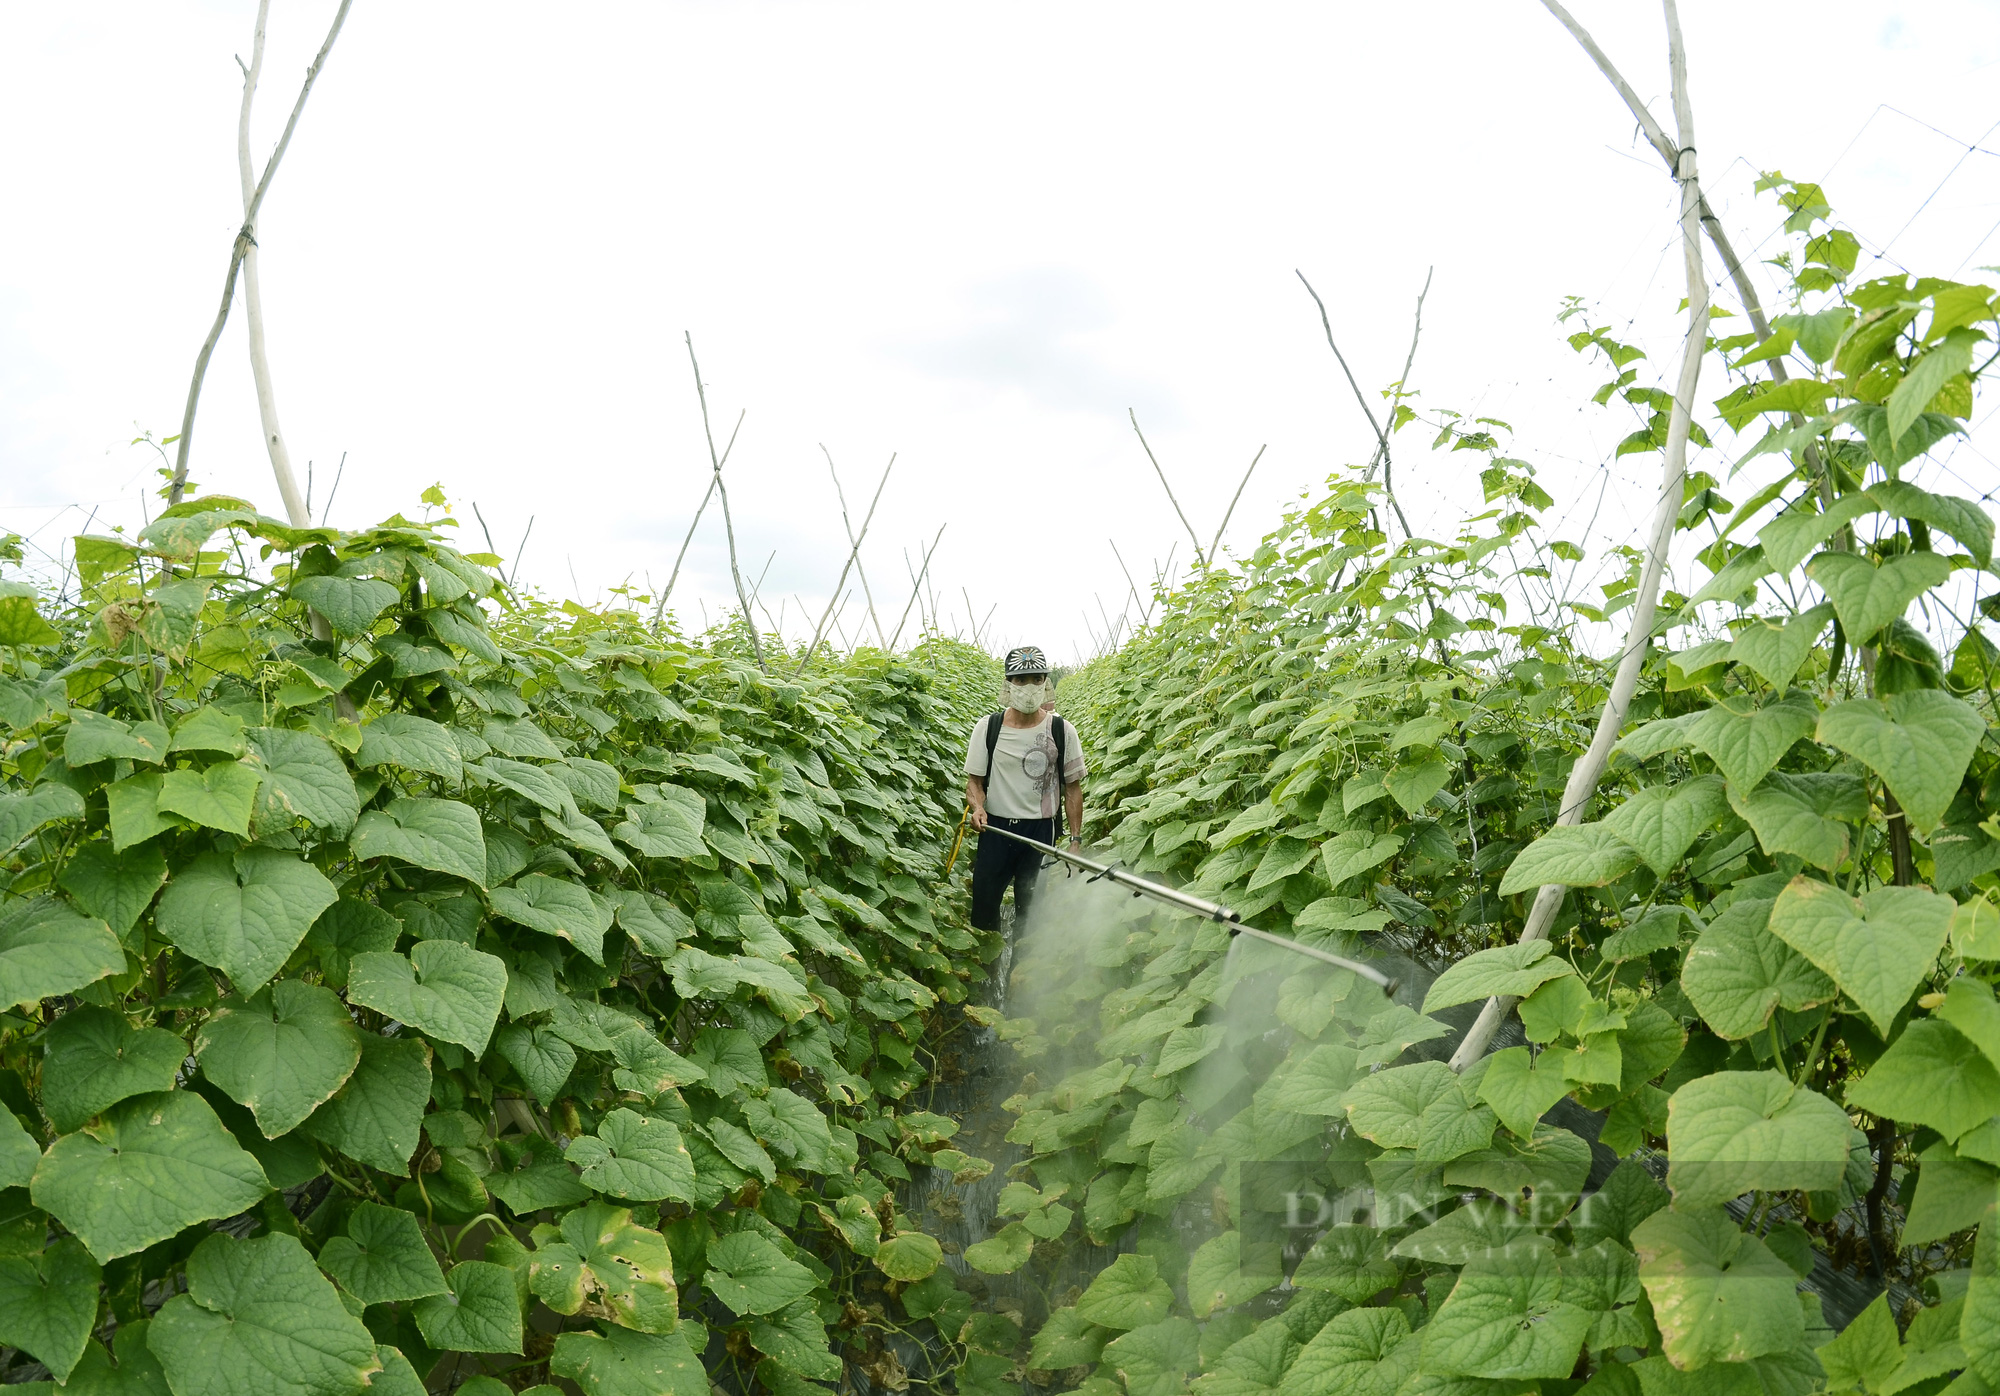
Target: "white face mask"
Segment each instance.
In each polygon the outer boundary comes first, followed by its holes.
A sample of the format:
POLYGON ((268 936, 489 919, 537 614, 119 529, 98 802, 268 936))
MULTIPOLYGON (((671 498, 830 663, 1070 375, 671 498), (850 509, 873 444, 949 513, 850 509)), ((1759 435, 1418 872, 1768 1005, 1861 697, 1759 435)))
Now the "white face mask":
POLYGON ((1037 712, 1047 700, 1047 685, 1045 681, 1026 683, 1008 683, 1008 702, 1019 714, 1028 715, 1037 712))

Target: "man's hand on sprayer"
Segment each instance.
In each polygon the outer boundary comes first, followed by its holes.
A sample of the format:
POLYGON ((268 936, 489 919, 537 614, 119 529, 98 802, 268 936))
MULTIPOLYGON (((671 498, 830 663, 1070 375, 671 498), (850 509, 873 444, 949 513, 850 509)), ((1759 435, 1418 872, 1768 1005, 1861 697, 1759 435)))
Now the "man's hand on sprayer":
POLYGON ((988 825, 988 817, 987 812, 982 803, 973 803, 970 808, 969 817, 970 827, 976 832, 983 833, 988 825))

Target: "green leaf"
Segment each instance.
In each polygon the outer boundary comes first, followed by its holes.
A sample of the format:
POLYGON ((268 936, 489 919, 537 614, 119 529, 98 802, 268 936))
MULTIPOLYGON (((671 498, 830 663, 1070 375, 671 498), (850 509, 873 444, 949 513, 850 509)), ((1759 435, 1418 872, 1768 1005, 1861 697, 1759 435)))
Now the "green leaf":
POLYGON ((114 852, 120 853, 151 838, 171 826, 171 822, 159 813, 157 801, 165 779, 158 772, 132 776, 114 783, 105 788, 108 818, 114 852))
POLYGON ((1962 1033, 1945 1021, 1932 1018, 1913 1021, 1862 1078, 1847 1085, 1846 1103, 1881 1117, 1927 1125, 1951 1141, 2000 1114, 2000 1072, 1962 1033))
POLYGON ((1921 520, 1956 539, 1982 568, 1989 566, 1992 559, 1993 521, 1978 505, 1967 500, 1933 494, 1905 481, 1895 480, 1878 483, 1866 492, 1895 517, 1921 520))
POLYGON ((539 873, 529 873, 511 887, 493 888, 488 897, 496 913, 518 924, 567 941, 595 963, 603 964, 602 940, 611 923, 610 905, 597 901, 588 889, 572 881, 559 880, 539 873))
POLYGON ((1164 1079, 1204 1059, 1224 1044, 1228 1029, 1223 1023, 1177 1028, 1167 1036, 1153 1074, 1156 1079, 1164 1079))
POLYGON ((1281 1391, 1291 1396, 1394 1396, 1416 1372, 1422 1344, 1410 1334, 1408 1319, 1400 1308, 1354 1308, 1331 1317, 1307 1343, 1285 1375, 1281 1391))
POLYGON ((1882 776, 1918 832, 1927 833, 1938 825, 1955 795, 1972 755, 1986 731, 1985 721, 1966 703, 1938 689, 1919 689, 1895 693, 1887 699, 1855 699, 1835 705, 1820 716, 1818 738, 1861 760, 1882 776))
MULTIPOLYGON (((1728 655, 1731 659, 1746 664, 1761 676, 1777 693, 1785 691, 1833 616, 1832 606, 1822 603, 1781 623, 1758 617, 1736 634, 1728 655)), ((1802 551, 1800 557, 1782 569, 1788 573, 1804 555, 1802 551)))
POLYGON ((1541 984, 1576 971, 1563 957, 1551 955, 1551 945, 1545 940, 1519 942, 1479 951, 1455 963, 1434 981, 1426 995, 1422 1011, 1429 1013, 1445 1007, 1498 995, 1521 997, 1533 992, 1541 984))
POLYGON ((550 1373, 574 1380, 587 1396, 708 1396, 709 1382, 703 1366, 681 1334, 652 1335, 614 1326, 605 1333, 566 1332, 559 1335, 550 1358, 550 1373))
POLYGON ((1176 1315, 1139 1327, 1108 1343, 1102 1359, 1123 1380, 1127 1396, 1174 1396, 1184 1390, 1186 1374, 1198 1364, 1198 1333, 1193 1323, 1176 1315))
POLYGON ((31 1187, 34 1202, 81 1239, 99 1263, 142 1250, 196 1223, 235 1214, 256 1204, 270 1189, 257 1160, 240 1147, 201 1097, 187 1090, 136 1096, 108 1109, 96 1124, 58 1139, 41 1159, 31 1187))
POLYGON ((1948 892, 1964 886, 1982 874, 2000 867, 2000 843, 1973 824, 1943 824, 1929 835, 1926 842, 1933 858, 1934 870, 1932 884, 1936 890, 1948 892))
POLYGON ((38 613, 34 589, 19 582, 0 582, 0 647, 55 644, 61 640, 61 634, 38 613))
POLYGON ((170 751, 201 751, 218 752, 233 758, 240 758, 248 753, 244 719, 211 706, 205 706, 183 718, 175 725, 170 743, 170 751))
POLYGON ((383 610, 396 603, 401 594, 396 587, 378 579, 342 577, 322 574, 298 579, 290 586, 291 595, 326 618, 336 633, 344 637, 356 637, 367 633, 383 610))
POLYGON ((759 1364, 760 1377, 770 1389, 781 1390, 788 1384, 805 1387, 806 1383, 796 1381, 796 1376, 807 1376, 830 1381, 840 1379, 845 1365, 828 1347, 828 1333, 816 1307, 807 1300, 799 1301, 767 1317, 752 1318, 747 1328, 756 1350, 769 1355, 768 1361, 759 1364), (784 1373, 795 1374, 792 1383, 774 1380, 773 1367, 784 1373))
POLYGON ((574 799, 567 786, 543 768, 520 761, 490 757, 467 765, 468 772, 523 796, 551 813, 566 813, 574 808, 574 799))
POLYGON ((1839 867, 1848 854, 1849 838, 1845 823, 1865 821, 1870 807, 1866 787, 1857 776, 1831 772, 1794 775, 1772 771, 1755 791, 1745 795, 1730 787, 1728 805, 1754 829, 1765 854, 1790 853, 1812 865, 1831 871, 1839 867))
POLYGON ((1119 1256, 1095 1277, 1075 1305, 1078 1315, 1090 1323, 1109 1329, 1130 1330, 1161 1321, 1168 1316, 1173 1302, 1173 1293, 1159 1276, 1157 1262, 1150 1256, 1129 1253, 1119 1256))
POLYGON ((574 1068, 577 1058, 574 1048, 551 1029, 538 1025, 511 1023, 498 1029, 493 1043, 503 1059, 515 1069, 534 1096, 546 1106, 554 1104, 574 1068))
POLYGON ((1292 1113, 1335 1116, 1343 1115, 1342 1097, 1360 1076, 1361 1068, 1355 1050, 1343 1044, 1328 1043, 1314 1047, 1275 1079, 1268 1096, 1268 1103, 1272 1108, 1292 1113))
POLYGON ((772 1313, 811 1292, 816 1282, 810 1270, 785 1256, 774 1243, 756 1231, 741 1231, 711 1243, 707 1251, 708 1269, 702 1280, 711 1293, 734 1313, 742 1315, 772 1313))
POLYGON ((1931 401, 1948 382, 1971 369, 1975 348, 1985 337, 1966 328, 1949 333, 1942 342, 1923 353, 1890 393, 1886 403, 1888 429, 1892 441, 1897 441, 1926 410, 1931 401))
POLYGON ((261 779, 258 772, 245 762, 224 761, 198 773, 191 769, 177 769, 164 774, 155 799, 156 809, 179 815, 193 823, 245 837, 261 779))
POLYGON ((111 846, 99 841, 85 844, 70 855, 57 881, 86 912, 106 922, 121 940, 131 929, 167 879, 166 858, 156 846, 123 853, 115 852, 111 846))
POLYGON ((1720 818, 1727 806, 1723 779, 1708 774, 1670 785, 1650 786, 1635 793, 1602 821, 1603 826, 1636 851, 1657 875, 1666 876, 1677 864, 1695 839, 1720 818))
POLYGON ((251 993, 266 983, 285 962, 316 918, 337 899, 336 890, 320 871, 295 854, 254 845, 231 854, 207 853, 176 873, 161 899, 155 922, 160 933, 187 954, 228 974, 240 993, 251 993))
POLYGON ((377 717, 361 728, 361 744, 355 759, 358 766, 369 768, 391 765, 407 770, 438 775, 455 785, 463 779, 462 756, 449 730, 431 720, 404 713, 386 713, 377 717))
POLYGON ((454 1266, 446 1278, 449 1293, 414 1300, 410 1310, 427 1344, 442 1351, 520 1353, 523 1336, 521 1304, 517 1296, 513 1272, 505 1266, 485 1261, 467 1261, 454 1266))
POLYGON ((560 1148, 555 1142, 532 1139, 517 1144, 503 1139, 497 1146, 505 1166, 483 1177, 488 1189, 518 1215, 529 1215, 546 1207, 563 1208, 590 1199, 591 1191, 562 1159, 560 1148))
POLYGON ((76 1239, 64 1237, 33 1258, 0 1258, 0 1346, 15 1346, 43 1363, 58 1382, 67 1382, 89 1342, 98 1309, 99 1266, 76 1239))
POLYGON ((171 735, 158 723, 144 722, 131 726, 117 719, 84 709, 76 709, 64 734, 63 755, 72 768, 88 766, 105 760, 122 758, 157 765, 163 764, 169 751, 171 735))
POLYGON ((0 1190, 24 1187, 30 1182, 41 1157, 41 1146, 22 1126, 19 1119, 5 1105, 0 1105, 0 1190))
POLYGON ((1837 611, 1848 645, 1865 645, 1891 622, 1903 616, 1912 600, 1944 582, 1953 570, 1948 558, 1933 552, 1915 552, 1893 557, 1877 566, 1864 557, 1843 550, 1819 553, 1807 567, 1808 574, 1824 591, 1837 611))
POLYGON ((302 1132, 354 1159, 393 1175, 406 1176, 411 1157, 417 1148, 423 1115, 432 1091, 430 1047, 418 1038, 387 1038, 364 1033, 361 1060, 343 1089, 305 1121, 302 1132))
POLYGON ((1983 1052, 1988 1062, 2000 1069, 2000 1005, 1989 986, 1970 976, 1963 975, 1952 978, 1944 1002, 1937 1010, 1939 1016, 1983 1052))
POLYGON ((1373 834, 1362 831, 1351 831, 1340 834, 1323 845, 1320 850, 1329 884, 1336 887, 1394 857, 1403 845, 1403 836, 1395 834, 1373 834))
POLYGON ((340 835, 351 830, 361 810, 358 792, 343 760, 328 742, 309 733, 262 727, 249 730, 249 741, 264 775, 258 802, 260 823, 277 812, 281 823, 296 817, 340 835))
POLYGON ((706 846, 702 838, 706 816, 706 803, 698 793, 678 786, 663 784, 658 787, 659 799, 633 802, 625 806, 626 819, 611 831, 613 836, 648 857, 698 859, 706 855, 706 846))
POLYGON ((759 1139, 799 1168, 815 1172, 829 1171, 833 1165, 833 1142, 826 1118, 817 1107, 786 1087, 773 1087, 766 1095, 742 1100, 745 1123, 759 1139))
POLYGON ((873 1260, 875 1266, 894 1280, 905 1282, 921 1280, 935 1271, 942 1262, 942 1251, 937 1240, 920 1232, 904 1232, 881 1241, 873 1260))
POLYGON ((1737 1362, 1797 1348, 1805 1340, 1804 1317, 1795 1296, 1797 1276, 1757 1238, 1744 1234, 1720 1207, 1685 1212, 1671 1208, 1655 1212, 1633 1229, 1632 1240, 1639 1257, 1639 1277, 1651 1303, 1667 1357, 1678 1369, 1691 1370, 1719 1362, 1737 1362))
POLYGON ((561 1226, 562 1241, 537 1249, 530 1270, 530 1290, 558 1313, 575 1314, 585 1302, 594 1302, 621 1326, 651 1333, 673 1332, 678 1322, 678 1300, 671 1253, 661 1233, 632 1223, 630 1210, 595 1201, 564 1216, 561 1226))
POLYGON ((1513 859, 1500 886, 1501 895, 1510 895, 1552 883, 1568 886, 1599 886, 1614 880, 1638 865, 1641 856, 1606 822, 1572 826, 1559 825, 1550 829, 1513 859))
MULTIPOLYGON (((1194 1390, 1200 1396, 1278 1396, 1287 1370, 1299 1353, 1299 1345, 1283 1322, 1262 1324, 1254 1332, 1232 1344, 1212 1362, 1194 1390)), ((1046 1366, 1031 1356, 1030 1362, 1037 1366, 1046 1366)))
POLYGON ((1980 1226, 1977 1236, 1959 1335, 1969 1359, 1967 1368, 1990 1386, 2000 1382, 2000 1227, 1993 1212, 1989 1211, 1980 1226))
POLYGON ((1092 1324, 1081 1316, 1074 1307, 1063 1307, 1052 1311, 1034 1338, 1029 1363, 1033 1369, 1054 1370, 1095 1362, 1111 1335, 1110 1331, 1092 1324))
POLYGON ((411 947, 408 958, 389 952, 370 952, 355 956, 349 968, 349 1001, 373 1008, 434 1038, 462 1046, 482 1056, 504 1000, 508 972, 502 960, 454 941, 436 939, 420 941, 411 947))
POLYGON ((1955 948, 1963 958, 1983 961, 2000 960, 2000 909, 1981 896, 1956 907, 1951 924, 1951 937, 1955 948))
POLYGON ((486 881, 486 850, 478 813, 463 803, 439 799, 396 799, 384 810, 369 810, 360 817, 349 843, 356 858, 391 856, 419 867, 455 875, 484 888, 486 881))
POLYGON ((666 1198, 693 1201, 696 1185, 693 1164, 676 1126, 667 1120, 649 1118, 622 1107, 605 1115, 595 1134, 574 1138, 564 1153, 569 1163, 579 1168, 583 1182, 599 1192, 634 1201, 654 1201, 666 1198))
POLYGON ((0 1010, 36 1004, 42 999, 71 993, 126 968, 125 954, 106 923, 78 914, 47 896, 13 901, 0 910, 0 1010))
POLYGON ((365 1305, 424 1298, 446 1292, 445 1278, 412 1213, 373 1202, 360 1201, 349 1214, 345 1234, 328 1240, 320 1252, 319 1265, 339 1286, 365 1305))
POLYGON ((353 1073, 361 1058, 362 1037, 339 999, 330 989, 287 978, 272 984, 249 999, 226 999, 198 1031, 194 1051, 207 1078, 251 1111, 266 1139, 288 1133, 334 1095, 353 1073))
POLYGON ((1563 1299, 1564 1282, 1554 1259, 1545 1246, 1522 1244, 1471 1257, 1437 1314, 1422 1330, 1421 1364, 1427 1373, 1491 1378, 1565 1377, 1574 1367, 1593 1314, 1563 1299))
POLYGON ((1832 1390, 1865 1385, 1869 1391, 1880 1391, 1902 1363, 1901 1338, 1885 1292, 1857 1314, 1834 1340, 1815 1350, 1832 1390))
POLYGON ((1668 1179, 1677 1206, 1688 1211, 1722 1203, 1750 1190, 1837 1189, 1846 1169, 1851 1125, 1844 1110, 1817 1092, 1796 1087, 1778 1071, 1722 1071, 1690 1081, 1675 1092, 1669 1104, 1668 1129, 1670 1160, 1668 1179))
POLYGON ((1880 887, 1856 901, 1829 884, 1798 877, 1783 890, 1770 911, 1769 929, 1823 971, 1865 1012, 1884 1036, 1919 984, 1927 977, 1941 950, 1955 910, 1953 900, 1919 887, 1880 887))
MULTIPOLYGON (((1788 577, 1817 548, 1838 530, 1858 518, 1879 510, 1880 504, 1865 493, 1853 493, 1845 496, 1823 511, 1810 498, 1781 513, 1766 524, 1758 536, 1766 559, 1777 572, 1788 577)), ((1823 604, 1812 609, 1820 613, 1820 630, 1832 613, 1831 607, 1823 604)), ((1773 687, 1782 689, 1783 684, 1773 681, 1773 687)))
POLYGON ((1732 786, 1740 790, 1754 790, 1794 743, 1812 733, 1818 719, 1818 709, 1810 699, 1797 695, 1758 708, 1741 699, 1728 699, 1701 712, 1686 728, 1690 743, 1714 760, 1732 786))
POLYGON ((280 1233, 243 1241, 217 1233, 201 1243, 187 1261, 188 1292, 170 1299, 153 1320, 148 1340, 177 1396, 353 1396, 381 1366, 372 1336, 346 1309, 296 1237, 280 1233))
POLYGON ((1411 817, 1418 816, 1433 797, 1449 783, 1454 768, 1441 756, 1434 756, 1414 766, 1399 766, 1386 775, 1383 782, 1384 788, 1411 817))
POLYGON ((967 1246, 964 1253, 968 1266, 989 1274, 1007 1274, 1019 1269, 1032 1256, 1035 1238, 1020 1222, 1013 1222, 1006 1225, 987 1239, 967 1246))
POLYGON ((1681 986, 1709 1026, 1722 1038, 1740 1040, 1762 1032, 1773 1011, 1780 1007, 1796 1012, 1830 1002, 1839 995, 1836 985, 1796 951, 1768 931, 1771 900, 1745 899, 1733 903, 1701 933, 1682 965, 1681 986))
POLYGON ((1493 1108, 1500 1120, 1510 1131, 1525 1138, 1532 1136, 1536 1123, 1572 1089, 1552 1057, 1546 1063, 1534 1061, 1527 1047, 1513 1047, 1493 1054, 1478 1089, 1478 1098, 1493 1108))
POLYGON ((69 1133, 108 1107, 134 1095, 171 1090, 188 1053, 185 1040, 159 1027, 134 1029, 122 1015, 100 1006, 77 1006, 56 1019, 46 1033, 41 1084, 41 1105, 58 1132, 69 1133))
POLYGON ((375 905, 350 897, 342 897, 319 916, 307 933, 306 942, 314 950, 324 971, 325 982, 335 988, 345 988, 352 959, 362 953, 393 950, 403 930, 401 921, 375 905))
POLYGON ((1989 1164, 1957 1157, 1949 1145, 1938 1143, 1922 1151, 1915 1191, 1900 1238, 1905 1247, 1925 1246, 1978 1225, 1994 1202, 2000 1174, 1989 1164))
POLYGON ((84 812, 84 800, 67 785, 45 784, 25 793, 10 793, 0 797, 0 854, 11 850, 36 830, 58 819, 81 817, 84 812))
POLYGON ((1218 1310, 1232 1308, 1278 1285, 1285 1278, 1275 1262, 1267 1268, 1256 1264, 1254 1259, 1247 1265, 1242 1255, 1242 1234, 1233 1229, 1215 1236, 1198 1248, 1190 1258, 1187 1285, 1190 1306, 1197 1319, 1206 1319, 1218 1310))

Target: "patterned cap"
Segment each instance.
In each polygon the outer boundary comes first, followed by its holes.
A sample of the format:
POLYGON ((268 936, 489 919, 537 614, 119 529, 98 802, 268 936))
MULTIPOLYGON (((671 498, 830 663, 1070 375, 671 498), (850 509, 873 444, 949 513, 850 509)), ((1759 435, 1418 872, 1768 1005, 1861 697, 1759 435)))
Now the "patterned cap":
POLYGON ((1005 658, 1005 676, 1009 679, 1036 675, 1045 676, 1051 671, 1043 650, 1033 646, 1023 646, 1010 651, 1005 658))

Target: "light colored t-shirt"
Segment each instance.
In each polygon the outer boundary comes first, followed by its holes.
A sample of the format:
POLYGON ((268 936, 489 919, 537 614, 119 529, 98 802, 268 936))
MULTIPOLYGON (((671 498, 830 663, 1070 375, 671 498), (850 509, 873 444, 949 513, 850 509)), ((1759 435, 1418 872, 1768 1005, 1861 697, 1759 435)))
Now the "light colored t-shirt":
POLYGON ((1075 725, 1065 720, 1061 782, 1055 776, 1057 753, 1049 714, 1033 727, 1017 728, 1002 723, 990 774, 986 770, 987 724, 1001 719, 991 714, 974 725, 967 750, 966 775, 985 777, 988 814, 1015 819, 1054 818, 1062 785, 1080 782, 1086 773, 1085 758, 1075 725))

